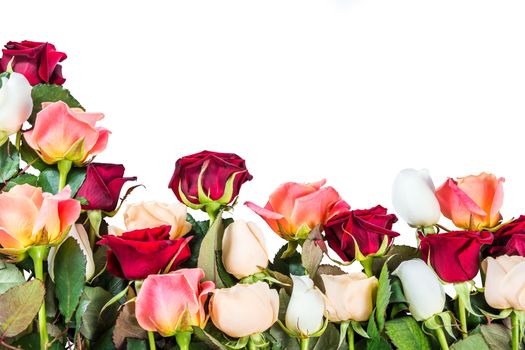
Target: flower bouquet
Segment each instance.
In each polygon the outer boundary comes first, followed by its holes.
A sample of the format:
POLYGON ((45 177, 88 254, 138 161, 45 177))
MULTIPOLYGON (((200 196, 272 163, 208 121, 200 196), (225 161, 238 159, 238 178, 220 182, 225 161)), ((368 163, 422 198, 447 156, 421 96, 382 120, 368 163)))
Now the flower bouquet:
POLYGON ((397 217, 381 205, 368 209, 353 209, 326 180, 305 184, 288 181, 277 187, 264 206, 249 201, 244 203, 266 222, 264 228, 236 217, 233 211, 243 184, 253 179, 243 158, 235 154, 205 151, 177 159, 169 187, 176 197, 171 204, 156 202, 127 203, 121 211, 125 199, 137 186, 135 177, 125 176, 124 165, 93 162, 96 155, 105 150, 111 133, 100 125, 104 114, 89 112, 61 85, 65 83, 59 63, 67 57, 51 44, 26 41, 6 43, 0 63, 0 348, 13 349, 290 349, 459 349, 518 349, 522 346, 525 322, 525 217, 504 222, 500 213, 503 199, 503 179, 487 173, 448 180, 436 190, 427 171, 402 170, 393 183, 393 203, 397 213, 414 229, 418 247, 395 245, 397 217), (276 256, 270 257, 264 241, 266 236, 284 241, 276 256), (108 225, 108 217, 123 216, 121 227, 108 225), (449 229, 439 223, 442 214, 458 228, 449 229))

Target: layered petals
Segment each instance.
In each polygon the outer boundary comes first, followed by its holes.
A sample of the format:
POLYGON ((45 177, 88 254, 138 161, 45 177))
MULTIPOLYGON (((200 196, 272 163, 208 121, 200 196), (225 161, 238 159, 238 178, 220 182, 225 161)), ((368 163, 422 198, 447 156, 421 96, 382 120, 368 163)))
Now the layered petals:
POLYGON ((5 77, 0 78, 0 146, 6 141, 9 136, 19 131, 24 123, 32 113, 33 105, 31 94, 32 87, 23 75, 16 73, 11 73, 9 78, 5 77))
POLYGON ((513 256, 503 255, 496 258, 488 257, 482 262, 482 266, 485 272, 485 299, 490 306, 497 309, 505 309, 510 308, 520 311, 525 311, 525 258, 521 256, 513 256))

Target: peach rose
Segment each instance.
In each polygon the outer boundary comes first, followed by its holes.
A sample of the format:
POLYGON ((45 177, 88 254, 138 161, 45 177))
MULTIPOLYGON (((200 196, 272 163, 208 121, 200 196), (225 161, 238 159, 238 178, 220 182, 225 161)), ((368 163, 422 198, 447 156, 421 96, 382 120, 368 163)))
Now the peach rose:
POLYGON ((492 174, 482 173, 476 176, 472 175, 454 180, 450 178, 436 190, 436 196, 439 202, 443 215, 450 219, 457 227, 473 231, 480 231, 485 228, 490 228, 496 226, 502 218, 499 212, 503 202, 503 178, 498 178, 492 174))
POLYGON ((204 329, 207 319, 204 307, 208 294, 216 287, 212 281, 199 282, 204 278, 204 271, 198 267, 191 269, 182 269, 165 275, 149 275, 144 281, 137 296, 135 314, 139 324, 144 330, 157 332, 164 337, 169 337, 178 332, 190 332, 193 325, 204 329))
POLYGON ((262 217, 274 231, 282 237, 288 240, 305 239, 310 231, 317 225, 326 223, 332 217, 341 212, 350 208, 348 204, 342 200, 337 191, 332 187, 321 187, 326 183, 326 179, 318 182, 307 184, 303 184, 292 182, 285 183, 280 186, 271 194, 268 202, 264 208, 260 207, 253 203, 247 201, 245 204, 256 213, 262 217))
POLYGON ((229 336, 239 338, 263 332, 268 329, 277 321, 279 309, 279 297, 277 291, 269 288, 267 284, 259 281, 253 284, 238 284, 233 287, 224 289, 217 289, 210 300, 209 307, 210 316, 215 326, 229 336))
POLYGON ((362 272, 338 275, 321 275, 325 289, 325 297, 327 313, 327 318, 332 322, 339 322, 351 320, 356 321, 366 321, 369 319, 374 307, 374 300, 378 285, 378 281, 376 277, 368 277, 362 272))
POLYGON ((261 230, 252 222, 245 222, 241 220, 232 223, 226 228, 222 243, 222 261, 227 272, 235 276, 236 278, 241 279, 259 272, 268 266, 268 254, 261 230))
POLYGON ((496 258, 488 257, 482 263, 482 269, 486 272, 485 287, 485 299, 490 306, 497 309, 505 309, 510 308, 521 311, 525 311, 525 258, 520 256, 513 256, 503 255, 496 258))
POLYGON ((78 108, 70 108, 62 101, 50 103, 43 103, 43 109, 37 114, 35 122, 34 128, 24 133, 24 138, 31 148, 34 149, 43 161, 49 164, 54 164, 62 160, 68 160, 79 166, 89 161, 89 158, 98 154, 106 148, 107 143, 110 132, 104 128, 95 126, 96 122, 104 118, 103 113, 87 113, 78 108))
POLYGON ((0 252, 9 255, 16 255, 23 252, 32 245, 55 245, 60 243, 68 228, 76 221, 80 214, 80 204, 77 200, 71 199, 71 191, 68 185, 58 194, 43 193, 41 188, 25 184, 15 186, 8 192, 0 193, 0 252))
MULTIPOLYGON (((169 204, 153 201, 148 202, 141 202, 128 205, 124 214, 124 222, 127 231, 157 227, 165 225, 171 226, 170 233, 170 239, 176 239, 182 237, 191 231, 192 225, 186 221, 187 211, 187 207, 181 203, 175 203, 169 204)), ((114 227, 110 227, 110 233, 116 235, 121 235, 124 230, 114 227)))

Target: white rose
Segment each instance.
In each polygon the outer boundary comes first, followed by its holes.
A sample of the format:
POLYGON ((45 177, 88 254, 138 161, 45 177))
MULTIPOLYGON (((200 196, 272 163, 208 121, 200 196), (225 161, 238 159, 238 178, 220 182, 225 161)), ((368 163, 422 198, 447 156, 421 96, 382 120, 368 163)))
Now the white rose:
POLYGON ((23 124, 30 117, 33 107, 33 103, 31 95, 32 88, 26 78, 21 74, 14 72, 10 74, 9 78, 5 77, 1 78, 0 97, 0 146, 4 143, 10 135, 14 134, 19 131, 23 124))
POLYGON ((325 312, 325 302, 322 294, 314 285, 313 281, 307 276, 296 276, 292 275, 293 285, 292 293, 286 313, 285 319, 286 327, 291 331, 297 334, 306 336, 315 333, 321 329, 323 325, 323 316, 325 312))

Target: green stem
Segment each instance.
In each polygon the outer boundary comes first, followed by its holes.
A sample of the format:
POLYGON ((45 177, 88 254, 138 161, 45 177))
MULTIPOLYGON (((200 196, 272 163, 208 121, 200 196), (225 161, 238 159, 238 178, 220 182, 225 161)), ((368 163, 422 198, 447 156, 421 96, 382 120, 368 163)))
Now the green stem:
POLYGON ((368 277, 372 277, 373 275, 372 269, 373 257, 367 257, 367 258, 361 261, 360 262, 364 269, 365 273, 368 277))
POLYGON ((449 349, 445 334, 444 333, 443 328, 437 328, 435 331, 440 345, 442 350, 449 350, 449 349))
POLYGON ((156 348, 154 333, 153 331, 148 331, 147 334, 148 334, 149 348, 151 350, 155 350, 156 348))
POLYGON ((519 320, 514 310, 511 314, 512 334, 512 350, 519 350, 520 348, 520 329, 519 320))
POLYGON ((355 338, 354 330, 352 326, 352 324, 350 324, 348 328, 347 333, 348 349, 350 350, 354 350, 354 336, 355 338))
POLYGON ((176 341, 180 349, 181 350, 189 350, 189 346, 191 341, 191 332, 177 332, 175 335, 176 341))
POLYGON ((461 327, 462 337, 465 338, 468 336, 467 322, 466 317, 466 311, 464 303, 461 297, 458 296, 458 308, 460 323, 461 327))
POLYGON ((72 162, 64 159, 64 160, 59 161, 57 165, 58 166, 59 174, 59 186, 58 191, 60 191, 66 186, 67 182, 67 176, 72 166, 72 162))
POLYGON ((309 338, 301 338, 300 343, 300 349, 303 350, 308 350, 309 348, 309 338))
POLYGON ((16 133, 15 146, 18 151, 20 150, 21 142, 21 130, 20 130, 16 133))
MULTIPOLYGON (((28 252, 34 263, 35 277, 43 283, 45 284, 45 278, 43 268, 43 261, 46 259, 49 252, 49 246, 34 246, 28 250, 28 252)), ((40 349, 45 350, 48 346, 48 337, 46 319, 45 300, 42 304, 38 313, 38 320, 40 339, 40 349)))

